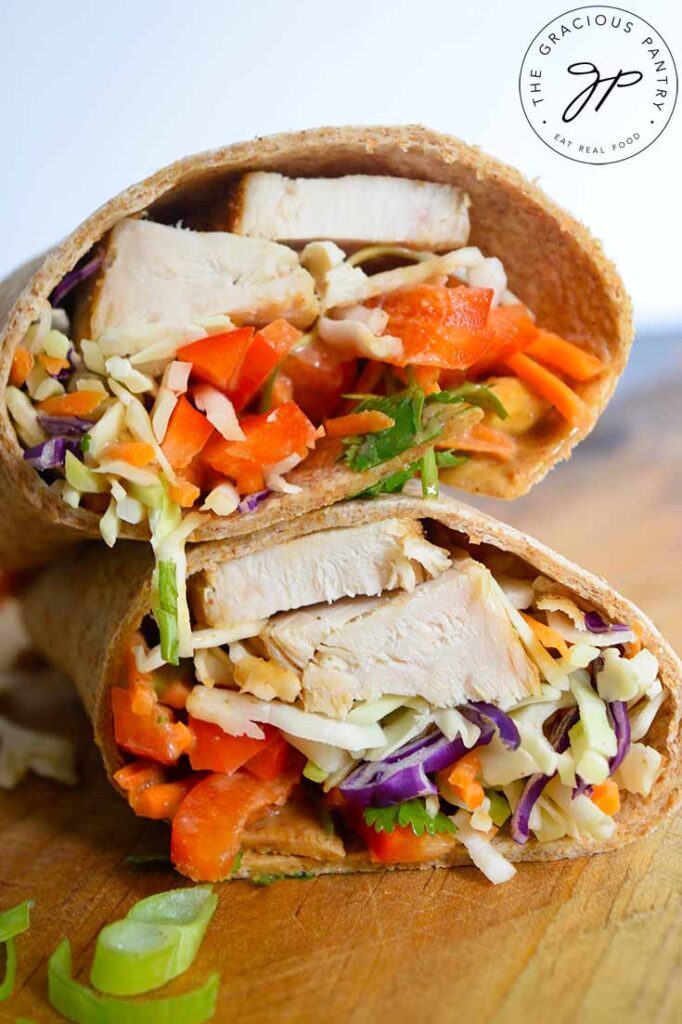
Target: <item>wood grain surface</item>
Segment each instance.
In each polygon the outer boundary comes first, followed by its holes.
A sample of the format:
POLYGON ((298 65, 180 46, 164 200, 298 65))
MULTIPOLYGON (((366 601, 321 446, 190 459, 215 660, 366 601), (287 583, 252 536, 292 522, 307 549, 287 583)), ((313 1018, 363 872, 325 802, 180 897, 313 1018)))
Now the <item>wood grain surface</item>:
MULTIPOLYGON (((260 889, 244 881, 219 886, 219 907, 194 967, 170 988, 178 992, 194 986, 216 968, 223 977, 216 1020, 223 1024, 374 1022, 408 1024, 451 1022, 579 1022, 664 1024, 682 1021, 682 817, 648 839, 614 854, 571 862, 520 866, 513 882, 494 888, 474 869, 295 880, 260 889)), ((54 684, 45 688, 38 672, 0 704, 0 712, 79 738, 81 786, 72 791, 32 777, 0 799, 0 909, 30 897, 36 901, 30 931, 18 940, 18 981, 14 996, 0 1007, 0 1022, 25 1018, 44 1024, 62 1019, 47 1004, 46 959, 63 935, 71 939, 77 976, 87 982, 94 940, 103 923, 121 917, 136 899, 183 882, 166 867, 133 867, 124 862, 128 855, 165 850, 165 828, 137 820, 109 787, 88 736, 89 727, 71 693, 54 684)), ((570 463, 555 470, 530 496, 512 504, 481 502, 491 512, 540 537, 583 565, 602 574, 650 615, 679 651, 682 646, 682 419, 680 393, 682 366, 675 364, 664 378, 619 397, 570 463)), ((11 650, 15 629, 7 619, 0 642, 6 657, 11 650)))

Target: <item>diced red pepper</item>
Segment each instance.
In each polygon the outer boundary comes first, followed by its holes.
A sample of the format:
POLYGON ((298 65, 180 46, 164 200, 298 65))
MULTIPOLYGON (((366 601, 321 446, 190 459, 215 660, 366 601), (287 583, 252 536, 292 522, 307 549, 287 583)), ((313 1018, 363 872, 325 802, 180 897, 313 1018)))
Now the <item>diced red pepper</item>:
POLYGON ((300 331, 283 319, 279 319, 256 333, 250 344, 239 373, 236 387, 227 393, 237 411, 245 408, 265 382, 270 374, 286 355, 302 335, 300 331))
POLYGON ((164 764, 174 764, 181 755, 189 750, 192 744, 192 734, 185 724, 176 720, 171 709, 154 701, 152 708, 144 713, 138 713, 134 710, 135 690, 115 687, 111 691, 111 701, 114 723, 114 732, 116 743, 125 750, 140 757, 149 758, 164 764))
MULTIPOLYGON (((246 770, 263 781, 270 781, 278 777, 284 770, 289 760, 296 761, 296 752, 284 739, 279 731, 274 730, 272 734, 263 748, 246 762, 246 770)), ((269 726, 263 726, 265 730, 269 726)))
POLYGON ((176 358, 181 361, 192 363, 192 377, 209 383, 226 393, 237 379, 241 366, 252 340, 254 332, 254 327, 244 327, 232 331, 208 336, 179 349, 176 358))
POLYGON ((178 400, 169 422, 162 448, 172 467, 178 471, 187 467, 204 447, 213 432, 213 428, 205 416, 193 407, 183 394, 178 400))
POLYGON ((279 777, 271 781, 262 781, 243 771, 229 775, 214 773, 197 783, 183 801, 173 820, 171 839, 171 858, 177 870, 195 881, 212 882, 227 878, 232 870, 245 825, 259 817, 270 807, 285 803, 293 787, 300 778, 300 771, 288 767, 279 777))
POLYGON ((128 798, 131 809, 139 816, 157 820, 172 820, 179 809, 184 799, 199 781, 201 777, 193 774, 182 779, 170 782, 162 782, 131 791, 128 798))
POLYGON ((342 811, 343 816, 351 827, 364 841, 368 849, 372 861, 382 863, 414 863, 435 860, 452 848, 452 839, 446 835, 438 834, 432 836, 427 833, 417 836, 410 826, 404 827, 396 825, 392 832, 379 832, 365 822, 361 809, 348 804, 342 811))
POLYGON ((309 448, 313 447, 317 436, 316 429, 295 402, 289 402, 268 413, 247 416, 240 423, 247 438, 243 441, 226 441, 216 434, 207 445, 203 455, 207 464, 217 471, 235 480, 241 493, 252 493, 263 488, 262 469, 293 454, 304 456, 309 448))
POLYGON ((462 286, 453 288, 430 285, 417 285, 392 292, 380 299, 380 305, 390 315, 385 334, 399 337, 403 343, 403 352, 401 356, 383 360, 400 366, 411 364, 452 369, 466 369, 479 360, 490 347, 493 339, 487 324, 493 293, 491 289, 473 288, 462 286))
POLYGON ((526 307, 522 303, 491 308, 488 318, 488 328, 492 333, 493 339, 489 349, 471 368, 470 375, 479 376, 490 373, 494 368, 502 366, 507 358, 524 349, 538 337, 539 332, 526 307))
POLYGON ((234 772, 266 747, 271 737, 278 734, 275 729, 266 725, 263 728, 267 735, 263 740, 245 736, 233 736, 228 734, 216 724, 190 717, 188 723, 194 737, 194 744, 190 753, 190 763, 195 770, 209 770, 229 774, 234 772))
POLYGON ((317 340, 313 340, 301 348, 289 354, 282 363, 282 371, 293 385, 293 399, 310 419, 320 423, 325 417, 332 416, 340 407, 343 394, 350 391, 357 372, 357 359, 342 359, 327 346, 317 340))

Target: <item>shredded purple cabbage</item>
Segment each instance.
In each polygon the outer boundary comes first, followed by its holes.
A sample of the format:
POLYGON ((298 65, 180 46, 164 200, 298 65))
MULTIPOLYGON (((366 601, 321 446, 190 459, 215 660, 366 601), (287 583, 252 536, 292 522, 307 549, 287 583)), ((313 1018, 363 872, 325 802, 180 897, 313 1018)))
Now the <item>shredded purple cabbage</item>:
POLYGON ((627 710, 627 704, 623 701, 614 701, 607 704, 617 741, 617 752, 609 761, 610 775, 613 775, 620 765, 628 752, 631 742, 631 725, 627 710))
MULTIPOLYGON (((510 825, 512 838, 515 842, 521 845, 525 844, 529 837, 530 831, 530 819, 533 808, 546 786, 553 776, 537 773, 529 778, 512 814, 510 825)), ((569 731, 579 719, 579 710, 575 707, 557 719, 550 731, 550 741, 557 753, 563 753, 568 747, 570 743, 569 731)))
MULTIPOLYGON (((460 736, 450 742, 438 729, 407 743, 382 761, 361 763, 338 787, 349 802, 361 806, 388 806, 417 797, 436 793, 437 789, 427 775, 447 767, 457 761, 469 751, 460 736)), ((495 730, 485 724, 475 746, 480 746, 490 743, 495 730)))
POLYGON ((630 627, 622 623, 606 623, 596 611, 585 612, 585 624, 587 629, 591 632, 599 634, 614 631, 629 631, 630 627))
POLYGON ((41 427, 48 433, 54 435, 80 436, 84 434, 94 426, 94 421, 76 416, 50 416, 44 413, 38 412, 38 421, 41 427))
POLYGON ((82 457, 79 441, 73 438, 62 436, 53 437, 38 445, 25 451, 23 455, 24 460, 37 470, 41 471, 63 467, 65 463, 65 456, 68 451, 80 458, 82 457))
POLYGON ((103 261, 103 254, 97 254, 92 258, 80 267, 67 273, 53 290, 49 298, 50 303, 53 308, 58 306, 61 302, 78 284, 92 276, 99 268, 103 261))
POLYGON ((458 709, 470 721, 482 729, 492 726, 498 731, 500 739, 505 747, 510 750, 517 750, 521 741, 517 727, 509 715, 489 702, 472 702, 458 709))
POLYGON ((270 490, 266 489, 265 490, 248 495, 239 503, 238 508, 239 512, 243 514, 255 511, 258 507, 270 494, 270 490))

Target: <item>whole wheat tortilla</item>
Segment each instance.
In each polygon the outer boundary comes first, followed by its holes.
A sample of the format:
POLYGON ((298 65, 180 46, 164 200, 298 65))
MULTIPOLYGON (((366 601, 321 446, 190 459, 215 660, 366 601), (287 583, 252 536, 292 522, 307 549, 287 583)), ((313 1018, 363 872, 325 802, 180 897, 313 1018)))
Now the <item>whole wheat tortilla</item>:
MULTIPOLYGON (((674 810, 682 796, 680 731, 682 707, 682 663, 648 618, 604 581, 590 574, 534 539, 466 505, 453 500, 426 501, 403 496, 339 504, 244 538, 232 538, 191 547, 188 559, 189 574, 282 541, 324 529, 357 525, 393 517, 428 520, 447 526, 456 542, 488 545, 521 558, 539 573, 561 582, 612 620, 626 622, 641 634, 642 642, 659 660, 660 677, 668 695, 645 741, 664 754, 664 767, 651 795, 646 799, 626 793, 614 837, 604 841, 578 842, 567 839, 541 844, 532 838, 523 847, 500 835, 495 842, 510 860, 541 860, 574 857, 620 847, 660 825, 674 810)), ((24 615, 32 639, 42 653, 73 678, 91 721, 109 775, 123 762, 114 740, 108 690, 121 680, 124 656, 132 635, 149 609, 152 554, 139 545, 123 544, 110 553, 97 544, 84 548, 77 559, 64 557, 36 578, 24 595, 24 615)), ((242 872, 294 873, 303 870, 318 873, 377 869, 365 852, 351 852, 344 860, 325 862, 275 854, 245 853, 242 872)), ((469 863, 465 849, 458 844, 448 856, 435 863, 442 866, 469 863)))
MULTIPOLYGON (((471 195, 471 243, 504 261, 511 289, 531 306, 542 324, 566 336, 586 337, 608 368, 597 380, 576 386, 591 412, 585 428, 573 428, 557 415, 541 436, 523 439, 517 461, 505 464, 483 456, 445 474, 448 482, 469 491, 510 498, 522 495, 557 462, 568 457, 576 444, 591 430, 608 401, 623 370, 632 340, 631 307, 619 276, 589 232, 516 171, 458 140, 418 126, 324 128, 257 139, 185 158, 133 186, 101 207, 50 253, 22 267, 0 285, 0 490, 4 498, 3 529, 0 538, 0 565, 18 569, 42 564, 59 548, 98 533, 98 516, 86 510, 71 508, 57 498, 25 462, 3 400, 13 353, 40 306, 64 275, 121 219, 147 210, 157 220, 202 228, 209 208, 226 201, 235 178, 248 170, 269 169, 292 175, 388 174, 453 183, 471 195)), ((305 485, 302 494, 273 496, 253 514, 212 519, 193 536, 195 541, 247 534, 348 497, 419 455, 415 450, 367 474, 355 474, 322 453, 307 460, 291 477, 305 485)), ((122 537, 145 538, 146 526, 122 525, 122 537)))

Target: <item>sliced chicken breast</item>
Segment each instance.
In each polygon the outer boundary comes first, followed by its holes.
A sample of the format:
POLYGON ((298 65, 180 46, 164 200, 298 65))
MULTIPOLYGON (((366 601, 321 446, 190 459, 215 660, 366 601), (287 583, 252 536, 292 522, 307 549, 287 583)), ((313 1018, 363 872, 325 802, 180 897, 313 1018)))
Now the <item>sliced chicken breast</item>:
POLYGON ((142 220, 127 219, 119 223, 110 234, 103 269, 89 298, 87 309, 81 310, 78 319, 79 335, 94 338, 113 328, 154 322, 191 323, 212 315, 227 314, 237 323, 264 324, 282 316, 301 329, 313 323, 318 311, 313 278, 300 264, 296 253, 288 247, 267 241, 220 232, 197 232, 142 220))
POLYGON ((410 590, 428 575, 434 576, 446 569, 450 562, 448 553, 425 539, 420 524, 391 519, 358 527, 321 531, 230 561, 190 579, 189 588, 190 600, 195 620, 209 626, 224 628, 244 622, 266 619, 280 612, 350 597, 379 595, 384 591, 399 588, 410 590))
POLYGON ((470 700, 488 700, 505 709, 539 688, 538 672, 524 650, 488 569, 467 556, 460 556, 448 570, 408 592, 383 596, 370 610, 334 629, 323 638, 302 676, 306 708, 332 715, 355 700, 373 700, 384 694, 420 696, 436 707, 452 707, 470 700))
POLYGON ((468 196, 460 189, 450 185, 377 175, 351 175, 338 178, 289 178, 273 172, 253 172, 242 178, 231 201, 228 229, 238 234, 298 243, 316 239, 330 239, 349 249, 364 244, 397 244, 438 251, 451 249, 466 243, 469 233, 468 196))

